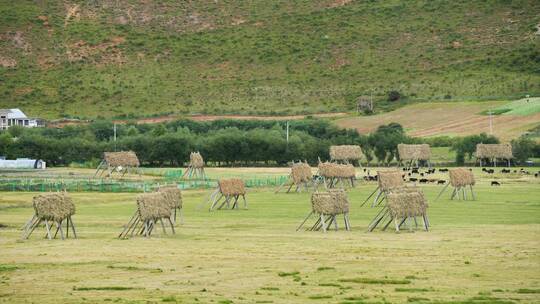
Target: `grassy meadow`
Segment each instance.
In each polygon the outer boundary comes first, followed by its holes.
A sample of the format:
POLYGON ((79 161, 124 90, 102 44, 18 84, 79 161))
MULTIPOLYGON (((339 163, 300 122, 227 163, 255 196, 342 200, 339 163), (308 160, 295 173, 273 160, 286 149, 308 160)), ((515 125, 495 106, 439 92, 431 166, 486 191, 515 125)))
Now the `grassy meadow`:
POLYGON ((247 197, 250 204, 249 210, 209 212, 200 206, 210 191, 195 190, 184 192, 184 224, 177 226, 177 235, 162 235, 160 228, 150 240, 139 237, 127 240, 119 240, 115 238, 134 211, 136 194, 118 193, 71 193, 78 210, 74 218, 80 239, 46 241, 43 229, 36 230, 29 240, 21 241, 19 227, 32 215, 31 200, 36 193, 18 192, 1 192, 0 200, 0 303, 334 303, 537 303, 540 299, 540 179, 519 174, 489 176, 475 169, 478 182, 476 189, 477 201, 449 201, 449 190, 438 202, 432 202, 442 186, 421 185, 430 201, 428 212, 432 228, 429 232, 421 231, 396 233, 391 230, 366 233, 366 226, 379 209, 358 206, 377 184, 363 182, 350 192, 352 231, 307 232, 294 230, 310 209, 309 194, 274 194, 271 188, 250 188, 247 197), (501 187, 489 186, 492 179, 501 182, 501 187))

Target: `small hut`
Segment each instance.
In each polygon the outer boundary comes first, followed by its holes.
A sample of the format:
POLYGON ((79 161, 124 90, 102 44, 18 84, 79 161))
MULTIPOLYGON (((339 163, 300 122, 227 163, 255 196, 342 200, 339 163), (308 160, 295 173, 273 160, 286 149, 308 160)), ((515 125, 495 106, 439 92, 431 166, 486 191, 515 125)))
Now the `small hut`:
POLYGON ((339 164, 328 162, 319 162, 318 169, 318 174, 319 178, 316 184, 316 189, 322 182, 327 190, 333 188, 340 186, 345 187, 349 186, 353 187, 355 186, 354 182, 356 178, 356 172, 355 167, 350 164, 339 164))
POLYGON ((95 173, 94 177, 101 176, 105 173, 107 173, 106 177, 111 177, 116 171, 123 177, 127 173, 131 173, 135 172, 140 175, 139 167, 140 163, 138 158, 134 151, 123 151, 121 152, 104 152, 104 156, 95 173))
POLYGON ((404 187, 405 185, 402 172, 398 170, 386 170, 384 171, 377 171, 377 177, 378 185, 376 189, 372 192, 362 204, 362 206, 376 193, 377 193, 375 198, 371 206, 373 207, 380 204, 384 200, 385 200, 388 193, 390 191, 397 188, 404 187))
POLYGON ((423 162, 427 163, 428 167, 432 168, 431 167, 430 159, 431 157, 431 150, 429 144, 398 144, 397 149, 398 147, 398 153, 399 159, 398 166, 404 165, 408 168, 412 167, 413 165, 418 166, 423 162))
POLYGON ((323 230, 325 233, 334 223, 335 230, 338 230, 337 215, 343 215, 345 230, 350 231, 349 212, 349 202, 345 190, 341 189, 331 189, 326 192, 314 192, 311 198, 312 210, 296 230, 297 232, 314 213, 317 217, 317 220, 313 226, 308 230, 314 231, 323 230))
POLYGON ((475 178, 472 170, 464 168, 455 168, 449 170, 449 181, 443 188, 435 200, 436 202, 442 194, 447 188, 447 187, 452 185, 453 189, 450 200, 453 200, 457 196, 458 199, 460 199, 460 193, 463 200, 467 200, 467 187, 470 191, 470 196, 472 200, 475 200, 475 195, 473 189, 474 184, 475 186, 475 178))
POLYGON ((245 197, 246 192, 245 187, 243 180, 235 178, 229 179, 222 179, 218 181, 218 187, 211 194, 209 198, 203 203, 211 202, 211 205, 208 211, 212 211, 221 201, 221 203, 217 209, 219 210, 226 206, 227 209, 238 209, 239 205, 238 201, 241 195, 243 199, 244 204, 244 208, 247 209, 248 205, 247 201, 245 197), (230 204, 233 199, 232 206, 231 208, 230 204))
POLYGON ((288 194, 294 185, 295 187, 295 192, 301 192, 302 189, 309 190, 309 188, 313 186, 313 176, 311 168, 307 162, 300 162, 295 163, 295 162, 292 163, 291 172, 287 180, 282 184, 278 187, 275 193, 278 193, 285 185, 289 186, 286 192, 288 194))
POLYGON ((204 161, 201 154, 198 152, 191 152, 190 155, 190 159, 187 170, 186 171, 183 176, 184 177, 191 179, 191 178, 206 179, 206 177, 204 169, 204 161))
POLYGON ((49 240, 57 237, 59 231, 62 239, 69 238, 69 230, 71 226, 73 238, 77 238, 75 227, 72 220, 72 217, 75 213, 75 206, 72 201, 72 200, 66 192, 59 192, 57 193, 53 193, 41 194, 33 198, 34 215, 23 227, 22 239, 28 239, 34 230, 42 223, 44 223, 47 232, 47 236, 49 240), (57 227, 53 236, 51 230, 54 223, 57 227), (62 226, 65 221, 66 225, 66 232, 65 237, 62 226))
POLYGON ((360 146, 356 145, 340 145, 336 146, 331 146, 329 151, 330 157, 332 162, 348 164, 353 161, 358 161, 359 165, 361 165, 360 161, 364 156, 360 146))
POLYGON ((422 190, 416 187, 401 187, 397 188, 394 188, 387 193, 387 203, 371 222, 368 227, 369 232, 373 231, 379 224, 383 224, 383 232, 393 222, 395 226, 396 232, 399 232, 402 225, 408 220, 409 229, 412 230, 412 225, 411 221, 414 220, 414 225, 418 227, 417 217, 422 218, 424 229, 428 232, 429 222, 427 215, 427 209, 428 205, 422 190))
POLYGON ((487 159, 489 162, 493 163, 496 168, 497 160, 506 160, 509 168, 513 157, 512 148, 511 144, 477 144, 476 148, 476 152, 475 154, 476 160, 480 162, 480 166, 483 166, 483 160, 487 159))
POLYGON ((159 190, 156 192, 139 194, 136 199, 137 209, 132 217, 118 237, 121 238, 133 237, 135 233, 149 237, 153 231, 157 222, 160 222, 164 234, 167 234, 164 222, 163 223, 164 218, 170 226, 173 235, 175 232, 174 225, 172 221, 173 212, 178 204, 178 197, 170 190, 159 190))

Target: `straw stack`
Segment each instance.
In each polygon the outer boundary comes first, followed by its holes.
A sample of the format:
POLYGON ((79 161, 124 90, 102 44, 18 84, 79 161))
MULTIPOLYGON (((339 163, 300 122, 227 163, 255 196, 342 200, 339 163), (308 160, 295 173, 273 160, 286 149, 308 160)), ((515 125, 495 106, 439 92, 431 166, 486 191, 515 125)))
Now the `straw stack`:
POLYGON ((464 168, 457 168, 453 169, 449 170, 450 183, 453 187, 458 188, 464 187, 467 186, 474 186, 475 184, 475 179, 472 171, 469 170, 464 168))
POLYGON ((313 212, 320 214, 329 215, 334 215, 348 213, 349 211, 349 203, 346 192, 341 189, 332 189, 326 192, 314 192, 311 198, 312 208, 313 212))
POLYGON ((485 158, 494 159, 498 158, 503 159, 513 159, 512 146, 509 144, 477 144, 476 149, 476 158, 485 158))
POLYGON ((230 178, 232 179, 222 179, 218 181, 220 192, 224 195, 228 196, 232 195, 235 196, 239 195, 243 195, 246 193, 245 188, 245 186, 243 180, 235 178, 230 178))
POLYGON ((354 166, 347 164, 338 164, 327 162, 319 163, 318 167, 319 175, 328 178, 353 178, 356 176, 356 172, 354 166))
POLYGON ((388 193, 387 197, 388 201, 387 206, 388 206, 391 217, 395 219, 398 218, 405 218, 412 217, 421 216, 425 215, 428 205, 425 198, 423 193, 420 189, 405 187, 400 187, 402 188, 397 188, 388 193))
POLYGON ((132 151, 124 151, 120 152, 104 152, 104 159, 107 164, 111 167, 139 167, 140 163, 138 158, 136 154, 132 151))
POLYGON ((431 152, 429 144, 398 144, 398 152, 400 160, 404 161, 409 160, 429 160, 431 157, 431 152))
POLYGON ((364 156, 360 146, 356 145, 340 145, 338 146, 331 146, 330 149, 330 158, 335 161, 339 161, 358 160, 362 159, 364 156))
POLYGON ((179 188, 175 186, 162 186, 156 191, 163 194, 167 203, 168 203, 170 209, 181 209, 182 207, 182 194, 179 188))
POLYGON ((298 184, 311 182, 312 178, 312 174, 311 167, 306 163, 300 162, 298 163, 294 163, 291 169, 291 176, 294 184, 298 184))
POLYGON ((198 152, 191 152, 190 155, 190 161, 189 166, 195 168, 203 168, 204 166, 204 161, 200 153, 198 152))
POLYGON ((379 171, 377 172, 378 176, 378 182, 379 190, 383 192, 384 192, 397 188, 404 186, 404 182, 403 179, 402 174, 400 171, 396 170, 388 170, 386 171, 379 171))
POLYGON ((170 219, 172 215, 170 205, 165 196, 163 192, 155 192, 151 193, 145 193, 137 195, 137 202, 138 210, 140 217, 143 222, 152 221, 156 221, 163 218, 168 218, 170 219))
POLYGON ((64 192, 60 192, 58 193, 53 193, 41 194, 33 198, 33 205, 36 214, 39 219, 46 220, 51 220, 56 222, 60 222, 74 214, 75 214, 75 206, 73 203, 71 198, 64 192))

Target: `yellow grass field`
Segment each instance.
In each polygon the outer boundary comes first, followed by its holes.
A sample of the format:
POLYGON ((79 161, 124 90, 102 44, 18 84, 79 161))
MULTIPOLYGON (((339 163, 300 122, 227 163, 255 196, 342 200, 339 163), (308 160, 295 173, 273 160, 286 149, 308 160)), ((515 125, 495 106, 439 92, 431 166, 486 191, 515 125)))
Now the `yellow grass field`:
POLYGON ((540 296, 540 180, 530 175, 515 174, 490 176, 474 169, 479 183, 476 187, 477 201, 449 201, 449 191, 437 202, 432 202, 442 186, 421 185, 430 201, 429 212, 431 231, 402 232, 386 231, 365 232, 367 225, 378 209, 359 205, 377 184, 364 182, 350 191, 352 231, 330 231, 326 233, 294 230, 310 209, 309 194, 274 194, 270 188, 250 188, 247 197, 250 204, 249 210, 208 212, 201 204, 210 191, 194 190, 184 192, 184 225, 177 225, 177 235, 163 235, 160 228, 150 239, 140 237, 124 240, 115 239, 134 211, 136 193, 71 193, 78 210, 73 218, 78 230, 79 239, 49 241, 44 238, 44 229, 40 228, 27 240, 21 241, 19 227, 32 215, 31 200, 35 193, 21 192, 0 192, 0 271, 0 303, 455 303, 539 303, 540 296), (492 179, 501 182, 501 187, 489 186, 492 179))

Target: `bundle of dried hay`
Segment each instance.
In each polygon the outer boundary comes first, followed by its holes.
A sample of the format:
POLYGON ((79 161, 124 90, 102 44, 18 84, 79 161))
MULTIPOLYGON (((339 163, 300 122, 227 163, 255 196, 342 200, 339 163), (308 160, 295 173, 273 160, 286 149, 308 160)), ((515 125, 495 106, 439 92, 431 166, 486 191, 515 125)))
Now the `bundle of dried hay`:
POLYGON ((475 179, 472 171, 469 170, 464 168, 457 168, 453 169, 449 170, 450 183, 453 187, 458 188, 464 187, 467 186, 474 186, 475 184, 475 179))
POLYGON ((354 178, 356 175, 356 171, 353 165, 349 164, 338 164, 327 162, 321 163, 320 162, 318 166, 319 175, 328 178, 354 178))
POLYGON ((477 144, 476 149, 476 158, 503 159, 512 159, 513 157, 512 148, 511 144, 477 144))
POLYGON ((309 230, 321 230, 326 231, 333 223, 336 231, 338 230, 337 215, 343 215, 344 222, 346 231, 350 231, 350 224, 348 216, 349 210, 349 202, 345 190, 341 189, 331 189, 325 192, 314 192, 311 197, 312 210, 303 221, 296 230, 298 231, 313 214, 316 214, 318 219, 315 223, 309 230))
POLYGON ((416 188, 404 187, 400 187, 402 188, 397 188, 391 191, 387 194, 388 203, 387 204, 391 217, 395 219, 413 217, 420 216, 424 216, 428 207, 427 202, 423 193, 420 189, 416 188))
POLYGON ((107 164, 111 167, 139 167, 140 163, 138 158, 134 151, 123 151, 121 152, 104 152, 104 159, 107 164))
POLYGON ((159 188, 158 188, 157 192, 159 192, 163 194, 171 210, 172 209, 181 209, 182 207, 182 194, 180 189, 176 186, 163 186, 159 188))
POLYGON ((385 192, 391 190, 395 188, 403 187, 405 184, 403 180, 402 174, 400 171, 396 170, 389 170, 385 171, 379 171, 377 172, 378 176, 378 182, 379 190, 383 192, 385 192))
POLYGON ((154 222, 160 219, 165 218, 171 218, 172 214, 169 202, 168 202, 164 193, 160 192, 155 192, 151 193, 147 193, 139 194, 136 199, 137 203, 138 211, 140 218, 143 222, 150 221, 154 222))
POLYGON ((312 209, 315 213, 327 215, 334 215, 341 214, 349 212, 349 203, 346 192, 341 189, 331 189, 326 192, 314 192, 311 197, 312 209))
POLYGON ((71 226, 73 236, 77 238, 75 227, 71 218, 71 216, 75 214, 75 206, 72 200, 66 192, 41 194, 33 198, 33 202, 34 214, 30 220, 23 226, 23 233, 22 238, 25 239, 29 238, 32 233, 41 223, 45 224, 48 239, 56 238, 59 231, 62 239, 64 239, 64 232, 62 226, 65 221, 66 225, 66 237, 69 237, 69 231, 71 226), (51 233, 52 224, 56 224, 56 233, 51 233))
POLYGON ((356 145, 340 145, 338 146, 331 146, 330 149, 330 158, 335 161, 339 161, 358 160, 362 159, 364 156, 360 146, 356 145))
POLYGON ((208 211, 212 211, 221 201, 221 205, 219 205, 218 209, 222 209, 225 205, 228 210, 232 202, 232 209, 238 209, 239 205, 238 201, 241 195, 244 202, 244 208, 247 209, 248 205, 247 201, 245 197, 246 191, 244 182, 240 179, 234 178, 229 179, 222 179, 218 181, 218 186, 205 202, 212 202, 208 211))
POLYGON ((240 195, 245 195, 246 192, 245 187, 243 180, 235 178, 230 178, 232 179, 222 179, 218 181, 219 188, 221 193, 228 196, 231 195, 235 196, 240 195))
POLYGON ((429 160, 431 157, 431 152, 429 144, 398 144, 398 151, 399 157, 401 161, 414 160, 429 160))
POLYGON ((200 153, 198 152, 191 152, 190 155, 190 159, 189 166, 195 168, 203 168, 204 166, 204 161, 200 153))
POLYGON ((39 219, 46 220, 51 220, 57 222, 61 222, 65 219, 75 214, 75 206, 72 201, 68 194, 64 192, 55 193, 41 194, 33 198, 33 206, 36 214, 39 219))
POLYGON ((291 176, 294 184, 298 184, 311 182, 312 178, 312 172, 311 168, 307 163, 299 162, 300 163, 295 163, 292 165, 291 172, 291 176))

